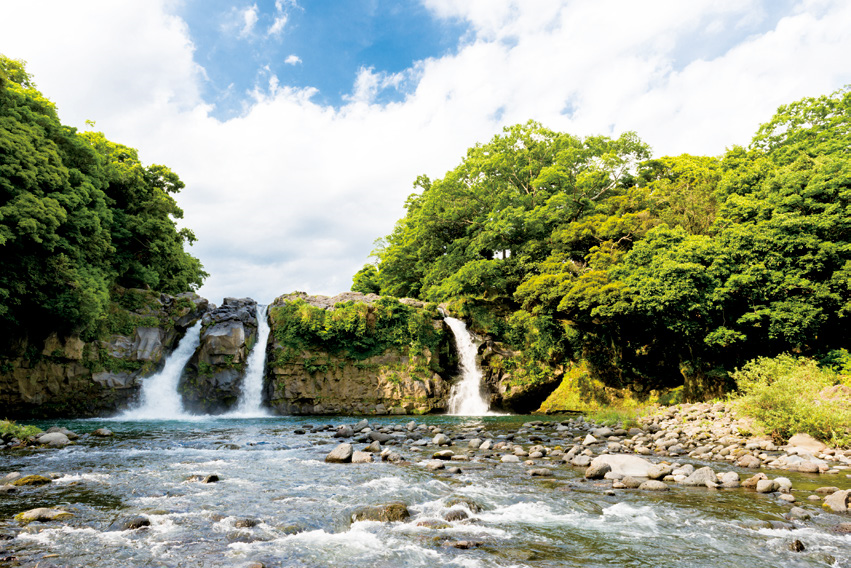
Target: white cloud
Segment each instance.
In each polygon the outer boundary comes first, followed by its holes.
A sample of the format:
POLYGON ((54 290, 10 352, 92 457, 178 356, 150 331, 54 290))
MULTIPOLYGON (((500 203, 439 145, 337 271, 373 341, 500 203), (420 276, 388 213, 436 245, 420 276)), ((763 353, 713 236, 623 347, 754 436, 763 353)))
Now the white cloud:
POLYGON ((255 26, 259 19, 259 10, 256 3, 240 12, 241 22, 240 36, 245 37, 250 36, 253 32, 255 26))
MULTIPOLYGON (((806 96, 823 94, 851 81, 851 63, 836 54, 851 53, 851 5, 843 0, 802 2, 777 24, 766 22, 768 1, 568 1, 426 0, 430 9, 441 17, 464 19, 472 29, 454 54, 422 61, 398 75, 364 67, 352 80, 352 93, 339 109, 316 104, 315 90, 281 85, 271 71, 261 71, 259 85, 241 116, 225 121, 214 120, 199 93, 203 78, 184 22, 168 14, 166 0, 116 3, 110 0, 69 3, 58 1, 42 3, 4 3, 0 9, 0 30, 7 56, 25 58, 42 92, 57 103, 62 121, 81 127, 90 118, 112 139, 138 148, 146 163, 168 163, 188 185, 178 199, 199 239, 193 251, 213 275, 201 291, 217 303, 224 295, 251 296, 265 301, 294 289, 331 294, 349 288, 351 275, 366 261, 374 239, 390 231, 418 174, 439 177, 459 163, 467 147, 487 140, 504 125, 535 119, 550 127, 582 135, 636 130, 657 153, 720 154, 729 145, 747 143, 759 123, 768 120, 778 105, 806 96), (701 43, 726 37, 745 20, 766 28, 711 51, 701 43), (405 87, 404 100, 387 104, 375 103, 381 90, 405 87), (99 31, 66 35, 66 29, 99 31), (38 17, 47 8, 51 19, 38 17)), ((279 14, 293 4, 280 2, 279 14)))
POLYGON ((288 65, 296 65, 302 63, 302 62, 301 58, 294 54, 290 54, 285 60, 284 63, 288 65))
POLYGON ((269 28, 268 35, 278 35, 282 33, 288 21, 288 16, 285 14, 275 17, 272 27, 269 28))

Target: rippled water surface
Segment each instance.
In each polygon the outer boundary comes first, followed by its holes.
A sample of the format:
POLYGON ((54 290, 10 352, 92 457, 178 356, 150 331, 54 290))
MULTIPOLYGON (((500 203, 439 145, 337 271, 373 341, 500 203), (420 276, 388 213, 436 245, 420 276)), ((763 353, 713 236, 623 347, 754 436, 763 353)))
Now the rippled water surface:
MULTIPOLYGON (((584 482, 581 470, 542 460, 557 472, 553 478, 530 477, 524 464, 503 464, 494 459, 459 463, 461 474, 428 471, 421 463, 436 449, 427 447, 415 452, 408 443, 392 447, 408 460, 402 463, 327 464, 323 458, 338 442, 329 432, 293 433, 305 425, 353 423, 356 419, 278 417, 248 420, 218 419, 175 422, 72 422, 63 424, 81 434, 105 425, 117 434, 111 439, 84 438, 66 449, 0 453, 0 476, 12 471, 62 474, 52 484, 0 497, 0 566, 162 567, 241 566, 260 561, 266 566, 462 567, 513 566, 606 566, 761 567, 822 566, 851 567, 851 535, 835 533, 830 528, 850 519, 823 513, 791 530, 782 515, 790 508, 771 497, 746 492, 677 488, 663 494, 624 490, 608 496, 609 483, 584 482), (358 506, 400 500, 408 505, 412 518, 403 523, 348 522, 352 511, 358 506), (23 529, 10 517, 30 508, 60 506, 75 514, 68 522, 32 523, 23 529), (447 502, 454 497, 468 497, 483 509, 477 513, 457 504, 470 518, 435 525, 449 509, 447 502), (151 527, 123 532, 113 523, 138 515, 148 516, 151 527), (217 474, 221 481, 208 484, 189 481, 190 476, 217 474), (805 544, 804 552, 792 552, 788 545, 796 539, 805 544), (459 540, 478 544, 473 549, 456 548, 459 540), (239 527, 246 518, 257 522, 253 527, 239 527), (436 528, 417 525, 431 520, 436 528)), ((498 437, 518 429, 525 417, 486 417, 468 421, 457 417, 424 417, 418 423, 437 424, 452 432, 480 427, 498 437)), ((373 418, 373 424, 404 424, 408 418, 373 418)), ((542 442, 551 447, 565 441, 546 439, 542 442)))

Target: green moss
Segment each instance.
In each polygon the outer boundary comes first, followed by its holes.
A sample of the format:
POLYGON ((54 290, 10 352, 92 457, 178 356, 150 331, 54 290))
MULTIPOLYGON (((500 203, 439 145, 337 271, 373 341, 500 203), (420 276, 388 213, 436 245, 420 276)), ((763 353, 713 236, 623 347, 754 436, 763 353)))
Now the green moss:
POLYGON ((353 360, 363 360, 382 353, 391 348, 407 349, 414 354, 423 354, 428 350, 435 353, 442 339, 443 330, 435 329, 433 322, 438 316, 436 312, 409 307, 392 298, 382 298, 372 305, 355 302, 337 303, 332 311, 317 308, 300 299, 287 301, 282 305, 272 307, 270 311, 276 342, 282 346, 274 362, 279 365, 286 365, 303 350, 319 350, 353 360))

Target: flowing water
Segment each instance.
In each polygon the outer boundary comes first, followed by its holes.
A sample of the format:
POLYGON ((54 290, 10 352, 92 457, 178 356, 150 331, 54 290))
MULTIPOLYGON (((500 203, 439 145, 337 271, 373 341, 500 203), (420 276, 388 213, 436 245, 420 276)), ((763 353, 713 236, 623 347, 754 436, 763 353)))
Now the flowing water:
POLYGON ((489 414, 489 406, 482 393, 482 372, 476 359, 478 347, 464 322, 458 319, 445 316, 444 320, 453 332, 459 355, 461 371, 461 380, 454 384, 451 391, 449 401, 449 414, 465 416, 481 416, 489 414))
POLYGON ((241 393, 236 410, 228 414, 228 417, 250 418, 268 416, 268 411, 262 407, 262 395, 265 372, 266 349, 270 332, 270 328, 267 318, 267 312, 268 306, 258 304, 256 315, 258 324, 257 333, 257 340, 248 358, 246 370, 241 393))
MULTIPOLYGON (((549 478, 530 477, 524 464, 500 463, 498 459, 471 452, 472 462, 459 462, 460 475, 427 470, 422 464, 437 448, 412 445, 431 438, 432 432, 400 428, 409 418, 372 418, 375 425, 397 425, 397 445, 390 446, 407 460, 401 463, 329 464, 323 458, 340 440, 307 425, 354 423, 353 418, 270 417, 238 420, 225 418, 178 421, 83 421, 62 423, 81 434, 106 425, 117 434, 112 438, 85 437, 65 448, 0 453, 0 472, 57 473, 52 484, 0 496, 0 566, 53 567, 240 567, 256 561, 272 567, 611 567, 851 567, 851 535, 834 533, 830 528, 849 518, 824 512, 790 530, 782 515, 790 508, 773 497, 740 489, 725 491, 675 487, 663 494, 633 490, 606 493, 610 483, 583 481, 582 470, 543 460, 556 474, 549 478), (412 519, 389 523, 348 521, 354 507, 396 500, 407 503, 412 519), (66 521, 20 525, 10 517, 25 509, 60 506, 75 515, 66 521), (151 526, 137 530, 121 530, 113 523, 138 515, 147 516, 151 526), (477 512, 464 504, 447 507, 454 497, 468 498, 482 508, 477 512), (191 475, 219 475, 219 483, 191 482, 191 475), (466 512, 467 519, 440 520, 451 509, 466 512), (792 552, 788 546, 796 538, 806 545, 804 552, 792 552), (475 548, 457 549, 458 541, 474 542, 475 548)), ((504 440, 513 434, 551 446, 572 442, 573 431, 566 440, 557 439, 553 428, 541 427, 521 435, 523 417, 505 416, 470 419, 447 416, 418 417, 418 423, 441 426, 447 434, 463 436, 452 449, 461 454, 471 436, 504 440)), ((794 486, 818 483, 798 474, 794 486)))
POLYGON ((139 405, 123 413, 119 418, 127 420, 166 419, 174 419, 185 418, 189 416, 184 410, 181 398, 177 391, 179 381, 184 368, 200 344, 200 332, 202 323, 200 319, 195 325, 188 329, 175 350, 166 359, 163 369, 158 373, 143 380, 141 389, 139 405))

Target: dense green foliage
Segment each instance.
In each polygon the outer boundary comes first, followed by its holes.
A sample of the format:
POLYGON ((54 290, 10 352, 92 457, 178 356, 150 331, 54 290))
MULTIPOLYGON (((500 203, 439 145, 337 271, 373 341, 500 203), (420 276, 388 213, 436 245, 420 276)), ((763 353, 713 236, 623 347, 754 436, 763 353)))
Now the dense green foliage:
POLYGON ((796 433, 803 432, 830 443, 841 446, 851 443, 851 386, 841 384, 842 377, 831 371, 818 366, 817 362, 811 359, 782 355, 775 358, 758 358, 748 363, 733 374, 742 395, 737 401, 738 408, 745 415, 752 416, 765 431, 780 441, 784 441, 796 433))
POLYGON ((194 242, 194 235, 187 229, 178 230, 174 220, 183 216, 172 196, 184 186, 177 176, 163 165, 142 166, 135 150, 107 141, 101 133, 77 133, 75 129, 61 124, 54 105, 35 88, 22 63, 0 56, 0 257, 0 329, 4 340, 29 331, 51 330, 92 334, 107 314, 112 288, 116 285, 131 287, 149 286, 165 292, 181 292, 198 287, 206 275, 199 261, 184 251, 183 244, 194 242))
POLYGON ((529 369, 542 362, 549 365, 586 361, 594 377, 611 386, 630 386, 641 392, 686 384, 686 396, 717 394, 730 385, 727 373, 751 359, 790 351, 815 356, 850 346, 847 330, 851 302, 851 91, 844 89, 829 96, 806 99, 781 107, 774 118, 759 129, 749 148, 733 147, 720 158, 685 155, 650 159, 649 149, 631 132, 618 138, 592 137, 584 139, 548 130, 533 122, 510 127, 487 144, 472 147, 461 164, 438 181, 420 177, 414 185, 422 191, 408 198, 406 215, 376 249, 377 269, 367 265, 358 275, 358 286, 377 285, 381 293, 444 302, 473 321, 473 326, 520 350, 516 364, 529 369))
POLYGON ((288 300, 269 309, 276 344, 282 347, 277 364, 284 364, 304 350, 322 351, 356 360, 361 360, 383 353, 392 347, 416 355, 437 352, 443 331, 434 327, 433 323, 439 316, 435 308, 427 309, 412 308, 392 298, 381 298, 371 305, 363 302, 345 302, 336 304, 332 310, 315 307, 300 299, 288 300))
POLYGON ((15 421, 4 420, 0 420, 0 439, 4 440, 9 439, 16 438, 20 440, 24 440, 41 432, 42 430, 36 426, 16 424, 15 421))

